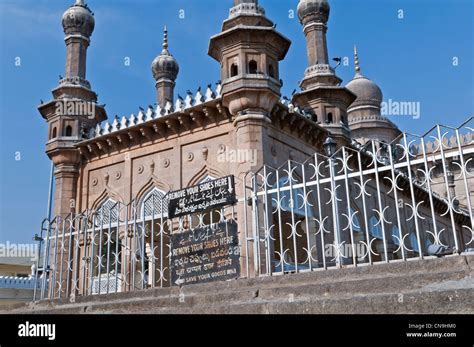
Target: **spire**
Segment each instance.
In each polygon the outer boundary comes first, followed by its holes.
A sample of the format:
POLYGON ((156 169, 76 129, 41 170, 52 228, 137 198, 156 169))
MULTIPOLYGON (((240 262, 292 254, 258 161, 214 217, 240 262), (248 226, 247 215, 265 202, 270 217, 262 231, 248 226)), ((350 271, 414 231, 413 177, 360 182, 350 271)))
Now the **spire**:
POLYGON ((167 50, 168 48, 168 32, 166 24, 164 28, 163 46, 164 50, 167 50))
POLYGON ((162 46, 163 48, 160 54, 152 61, 152 73, 156 82, 157 102, 162 109, 169 103, 173 104, 175 82, 179 72, 179 66, 177 61, 168 50, 169 45, 168 40, 168 31, 167 26, 164 26, 163 35, 163 42, 162 46))
POLYGON ((356 75, 359 75, 361 70, 359 63, 359 59, 356 45, 354 45, 354 53, 355 63, 355 67, 356 75))
POLYGON ((383 101, 383 93, 379 86, 361 73, 361 69, 357 47, 358 46, 354 45, 354 57, 355 75, 351 81, 346 85, 347 89, 357 96, 356 100, 351 104, 347 110, 347 116, 352 138, 362 144, 366 144, 372 139, 389 143, 395 140, 400 134, 399 129, 389 120, 381 115, 381 105, 383 101))

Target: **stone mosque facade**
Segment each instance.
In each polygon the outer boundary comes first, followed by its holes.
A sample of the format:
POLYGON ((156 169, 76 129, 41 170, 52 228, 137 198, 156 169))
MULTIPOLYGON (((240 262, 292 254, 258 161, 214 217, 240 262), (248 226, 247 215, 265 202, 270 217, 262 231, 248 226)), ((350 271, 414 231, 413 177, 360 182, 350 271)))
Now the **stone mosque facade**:
POLYGON ((376 84, 361 74, 358 63, 356 77, 345 86, 330 65, 326 39, 330 9, 328 1, 299 1, 298 13, 307 41, 308 66, 305 71, 300 90, 292 99, 282 98, 279 65, 288 51, 291 41, 276 30, 272 21, 266 17, 264 9, 254 0, 235 0, 228 17, 223 23, 221 32, 210 39, 209 54, 221 67, 221 83, 176 100, 174 90, 179 73, 179 63, 170 52, 166 30, 162 52, 153 60, 152 71, 156 84, 156 108, 142 109, 136 114, 107 122, 107 115, 86 77, 87 54, 95 24, 94 16, 86 3, 79 0, 65 12, 62 20, 67 51, 65 76, 53 91, 53 100, 40 106, 39 111, 48 124, 48 139, 45 151, 55 165, 56 194, 54 200, 55 214, 61 216, 99 206, 103 198, 111 196, 123 202, 139 199, 153 186, 165 192, 195 184, 208 177, 221 177, 230 174, 239 175, 259 168, 265 164, 277 165, 289 159, 303 161, 314 152, 321 152, 324 141, 331 133, 340 145, 348 144, 354 139, 362 141, 373 138, 390 142, 401 133, 394 124, 379 113, 383 94, 376 84), (253 160, 235 163, 218 161, 218 155, 230 149, 257 154, 253 160), (75 102, 74 112, 68 112, 70 102, 75 102))
MULTIPOLYGON (((63 217, 88 210, 96 210, 109 200, 127 205, 132 201, 141 201, 154 192, 162 196, 171 191, 193 186, 206 180, 234 175, 236 179, 236 195, 242 198, 245 188, 241 178, 249 172, 255 172, 266 164, 276 168, 289 160, 302 163, 316 153, 324 153, 323 145, 328 138, 333 138, 338 146, 361 146, 372 140, 390 143, 402 134, 395 124, 381 115, 382 92, 375 82, 362 75, 357 52, 355 56, 356 74, 345 86, 330 63, 326 37, 331 6, 327 0, 300 0, 297 12, 306 38, 307 68, 301 72, 303 77, 297 92, 290 99, 281 95, 280 62, 284 60, 291 44, 290 40, 278 31, 257 0, 234 0, 227 19, 223 22, 221 32, 210 38, 208 54, 219 63, 221 82, 188 94, 185 98, 175 97, 175 86, 179 76, 179 62, 173 55, 165 28, 162 52, 153 60, 151 68, 155 81, 156 97, 155 104, 128 117, 109 119, 86 77, 87 54, 95 24, 93 13, 83 0, 77 0, 64 14, 62 21, 67 52, 65 76, 53 91, 53 99, 38 108, 48 125, 47 155, 55 165, 54 215, 63 217), (220 160, 230 153, 252 153, 252 157, 241 160, 220 160)), ((242 205, 237 210, 237 220, 242 219, 242 205)))

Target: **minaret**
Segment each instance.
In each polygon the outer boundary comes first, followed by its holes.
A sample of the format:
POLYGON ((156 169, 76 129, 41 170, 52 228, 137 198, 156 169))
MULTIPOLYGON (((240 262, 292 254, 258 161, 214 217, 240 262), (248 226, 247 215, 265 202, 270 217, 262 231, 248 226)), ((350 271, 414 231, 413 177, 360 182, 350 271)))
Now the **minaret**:
POLYGON ((350 140, 350 131, 347 120, 347 108, 355 99, 355 95, 345 88, 340 86, 342 81, 336 74, 334 68, 330 66, 326 35, 328 29, 327 25, 330 13, 330 6, 327 0, 300 0, 298 7, 298 14, 306 38, 307 48, 308 66, 304 73, 304 77, 300 84, 301 92, 294 95, 292 102, 312 113, 314 117, 321 125, 332 133, 339 145, 347 144, 350 140))
POLYGON ((288 39, 276 31, 272 21, 266 17, 264 9, 258 5, 258 0, 234 0, 234 5, 229 12, 229 18, 224 21, 221 33, 214 36, 210 39, 209 55, 218 61, 221 66, 222 94, 224 106, 228 107, 232 116, 253 115, 268 117, 273 108, 277 103, 280 97, 279 62, 284 59, 291 43, 288 39))
POLYGON ((152 70, 153 76, 156 82, 157 100, 158 105, 162 108, 165 108, 167 104, 173 105, 175 84, 179 71, 179 66, 175 58, 170 53, 168 49, 168 32, 166 26, 164 30, 163 49, 161 53, 156 57, 152 63, 152 70))
POLYGON ((320 0, 316 1, 300 1, 298 8, 298 13, 303 29, 306 38, 307 46, 308 68, 306 69, 304 78, 301 84, 302 89, 308 89, 317 85, 339 85, 341 81, 336 75, 334 70, 329 64, 328 52, 326 34, 328 29, 327 24, 329 19, 330 9, 329 3, 325 0, 320 0))
POLYGON ((69 9, 63 16, 63 26, 66 36, 65 40, 67 48, 66 67, 66 79, 79 78, 82 83, 84 83, 86 72, 86 63, 87 49, 89 45, 91 36, 95 25, 95 21, 89 10, 82 0, 77 0, 74 6, 69 9), (84 23, 79 22, 84 19, 84 23))
MULTIPOLYGON (((234 5, 229 12, 229 16, 223 23, 221 32, 211 38, 208 54, 219 62, 222 85, 222 105, 229 110, 234 127, 235 142, 229 144, 239 150, 248 153, 256 153, 254 160, 239 161, 235 163, 229 163, 229 170, 237 175, 258 169, 272 160, 270 151, 264 149, 269 137, 269 126, 272 111, 279 101, 281 85, 279 77, 279 61, 283 60, 290 47, 291 42, 285 37, 276 31, 273 22, 266 17, 264 9, 258 5, 258 0, 234 0, 234 5)), ((243 204, 237 207, 237 215, 244 215, 247 207, 243 204)), ((237 185, 236 192, 239 196, 244 194, 245 185, 237 185)), ((240 243, 245 244, 245 233, 239 232, 240 243)), ((246 266, 242 260, 241 267, 246 266)), ((248 271, 259 271, 255 268, 248 271)), ((240 259, 245 259, 245 253, 240 259)))
POLYGON ((363 75, 361 72, 359 57, 356 46, 354 46, 355 74, 354 78, 345 86, 358 97, 350 106, 348 110, 348 122, 353 138, 362 144, 364 144, 373 139, 387 143, 390 143, 398 137, 401 133, 397 126, 387 118, 381 115, 381 104, 383 100, 383 95, 381 90, 377 84, 363 75))
POLYGON ((78 0, 63 14, 62 23, 65 35, 66 51, 66 61, 65 76, 60 78, 59 85, 53 91, 53 100, 39 106, 39 110, 44 119, 48 122, 49 129, 48 141, 46 145, 46 153, 53 162, 55 166, 56 187, 55 192, 55 215, 64 216, 74 211, 77 194, 77 181, 79 173, 79 165, 81 156, 75 144, 88 137, 90 131, 99 123, 107 118, 104 108, 97 104, 97 97, 86 78, 86 64, 87 50, 95 24, 94 16, 83 0, 78 0))

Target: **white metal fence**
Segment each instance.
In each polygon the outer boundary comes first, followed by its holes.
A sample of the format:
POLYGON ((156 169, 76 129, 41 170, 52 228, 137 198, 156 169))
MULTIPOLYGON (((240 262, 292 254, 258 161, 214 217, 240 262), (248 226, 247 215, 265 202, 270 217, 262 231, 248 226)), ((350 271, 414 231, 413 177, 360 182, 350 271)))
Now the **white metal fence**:
POLYGON ((316 153, 304 163, 289 161, 277 168, 266 166, 259 171, 246 176, 246 198, 251 200, 251 212, 247 210, 246 246, 252 256, 248 257, 246 267, 248 274, 267 275, 309 271, 319 268, 350 266, 433 256, 444 256, 474 250, 473 214, 474 152, 473 122, 472 118, 457 129, 438 125, 422 136, 406 133, 390 144, 370 140, 363 146, 355 142, 336 151, 329 140, 326 144, 327 155, 316 153))
POLYGON ((167 194, 148 194, 144 201, 133 201, 127 205, 107 200, 99 209, 43 221, 41 232, 41 251, 38 280, 40 285, 34 299, 51 299, 131 291, 174 285, 170 280, 170 234, 232 221, 237 223, 240 237, 242 277, 278 275, 338 267, 370 265, 376 262, 388 262, 454 255, 474 250, 474 188, 474 117, 457 128, 438 125, 422 136, 406 133, 391 144, 370 141, 363 145, 356 143, 334 150, 330 141, 325 144, 328 155, 316 153, 303 163, 288 161, 279 167, 265 166, 258 171, 236 178, 241 186, 239 200, 236 205, 209 212, 171 219, 167 217, 167 194))

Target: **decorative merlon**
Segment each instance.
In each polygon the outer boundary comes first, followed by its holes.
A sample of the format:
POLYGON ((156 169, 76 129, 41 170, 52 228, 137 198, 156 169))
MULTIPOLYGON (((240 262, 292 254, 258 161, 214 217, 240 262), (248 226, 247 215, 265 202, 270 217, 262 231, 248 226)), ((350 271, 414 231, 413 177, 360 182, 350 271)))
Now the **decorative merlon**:
POLYGON ((159 118, 183 112, 196 106, 203 105, 210 102, 215 101, 221 98, 222 87, 219 81, 216 86, 216 90, 212 90, 212 85, 209 84, 203 96, 202 92, 200 87, 195 94, 188 93, 184 100, 179 96, 173 106, 169 101, 162 110, 158 104, 154 110, 151 105, 146 110, 140 109, 136 116, 133 112, 129 118, 123 116, 120 121, 115 117, 111 125, 108 121, 96 126, 94 133, 92 137, 98 138, 102 136, 106 135, 138 125, 154 121, 159 118))

